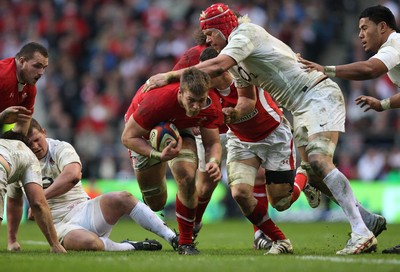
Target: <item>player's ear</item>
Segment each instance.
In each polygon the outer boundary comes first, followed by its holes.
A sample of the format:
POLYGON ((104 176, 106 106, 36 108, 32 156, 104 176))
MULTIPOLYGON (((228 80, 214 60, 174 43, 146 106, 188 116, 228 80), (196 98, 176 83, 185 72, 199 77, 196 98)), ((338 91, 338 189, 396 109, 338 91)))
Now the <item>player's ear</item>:
POLYGON ((19 57, 18 60, 21 65, 25 62, 25 58, 23 57, 19 57))
POLYGON ((46 129, 43 129, 42 133, 46 136, 47 136, 47 132, 46 129))

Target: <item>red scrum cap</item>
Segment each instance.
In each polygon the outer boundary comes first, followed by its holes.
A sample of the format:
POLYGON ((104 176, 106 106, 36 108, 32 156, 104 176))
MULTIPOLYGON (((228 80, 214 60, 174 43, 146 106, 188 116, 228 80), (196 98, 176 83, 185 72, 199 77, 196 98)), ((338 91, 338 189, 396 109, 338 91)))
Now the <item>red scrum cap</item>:
POLYGON ((216 3, 211 6, 201 13, 199 20, 200 22, 200 26, 201 30, 211 29, 212 28, 220 30, 227 41, 229 35, 234 28, 238 26, 238 20, 234 13, 225 5, 221 3, 216 3))

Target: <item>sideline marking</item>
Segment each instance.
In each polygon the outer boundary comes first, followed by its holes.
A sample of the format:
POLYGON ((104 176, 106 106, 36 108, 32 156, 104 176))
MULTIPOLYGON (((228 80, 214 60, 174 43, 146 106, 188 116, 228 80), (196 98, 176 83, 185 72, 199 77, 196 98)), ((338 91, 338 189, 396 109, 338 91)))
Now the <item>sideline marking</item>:
POLYGON ((313 260, 328 261, 342 263, 354 263, 375 264, 385 264, 400 265, 400 260, 395 259, 397 260, 392 259, 388 260, 389 259, 367 259, 348 257, 345 256, 341 257, 331 257, 317 256, 310 255, 306 256, 298 256, 294 257, 297 259, 308 260, 313 260))

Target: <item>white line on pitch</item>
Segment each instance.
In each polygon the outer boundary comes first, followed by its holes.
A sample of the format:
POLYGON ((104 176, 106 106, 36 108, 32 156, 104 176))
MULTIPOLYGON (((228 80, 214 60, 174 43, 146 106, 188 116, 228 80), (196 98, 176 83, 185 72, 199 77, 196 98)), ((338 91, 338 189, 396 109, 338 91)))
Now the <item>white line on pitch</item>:
POLYGON ((295 258, 299 259, 308 260, 315 260, 328 261, 342 263, 355 263, 376 264, 389 264, 400 265, 400 260, 396 260, 390 259, 392 260, 384 259, 369 259, 371 258, 366 259, 346 257, 345 256, 341 257, 334 257, 314 256, 310 255, 308 256, 296 256, 295 258))
POLYGON ((42 241, 26 240, 25 241, 21 241, 22 244, 37 245, 48 245, 48 243, 43 241, 42 241))

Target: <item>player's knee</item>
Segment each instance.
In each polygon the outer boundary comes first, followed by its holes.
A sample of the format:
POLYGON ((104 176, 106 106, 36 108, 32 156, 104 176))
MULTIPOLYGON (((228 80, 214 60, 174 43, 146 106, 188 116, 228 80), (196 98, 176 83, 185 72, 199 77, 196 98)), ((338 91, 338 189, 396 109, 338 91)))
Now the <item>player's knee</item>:
POLYGON ((166 204, 167 200, 167 193, 166 188, 162 187, 158 187, 156 188, 149 188, 145 190, 142 189, 142 196, 144 203, 148 205, 153 211, 159 211, 163 210, 166 204))
POLYGON ((161 195, 157 197, 143 197, 143 200, 147 206, 149 206, 151 210, 156 212, 164 209, 167 201, 167 195, 165 194, 166 195, 161 195))
POLYGON ((84 240, 86 250, 93 251, 102 251, 104 250, 104 246, 103 242, 99 239, 90 239, 85 241, 84 240))
POLYGON ((291 205, 291 196, 286 196, 288 197, 283 197, 279 199, 275 199, 277 200, 272 203, 271 202, 271 206, 277 210, 278 211, 284 211, 288 209, 291 205))
POLYGON ((63 243, 62 243, 66 250, 75 250, 96 251, 103 251, 105 247, 103 242, 95 235, 87 235, 75 237, 69 233, 64 237, 63 243))
POLYGON ((231 187, 231 193, 234 200, 239 204, 245 203, 250 200, 249 199, 253 197, 252 192, 252 190, 250 190, 251 187, 244 184, 238 184, 231 187))
POLYGON ((291 206, 291 201, 293 189, 292 185, 288 183, 283 183, 279 184, 267 184, 266 188, 269 202, 270 203, 272 207, 279 211, 283 211, 287 209, 291 206))
POLYGON ((131 210, 134 205, 138 202, 138 199, 131 194, 130 192, 124 191, 119 191, 121 192, 116 192, 114 196, 114 201, 116 201, 120 207, 120 209, 127 210, 125 209, 131 210))

